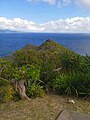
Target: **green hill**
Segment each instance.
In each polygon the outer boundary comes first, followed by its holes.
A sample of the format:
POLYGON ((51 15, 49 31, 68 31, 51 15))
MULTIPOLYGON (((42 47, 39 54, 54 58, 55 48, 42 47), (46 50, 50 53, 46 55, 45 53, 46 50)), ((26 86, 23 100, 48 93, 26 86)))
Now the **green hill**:
POLYGON ((69 50, 59 44, 54 41, 50 39, 47 40, 40 45, 41 46, 36 46, 29 44, 28 44, 20 50, 24 50, 29 51, 31 50, 35 50, 40 52, 41 51, 55 51, 53 50, 60 52, 60 50, 63 51, 68 50, 69 52, 69 50))
MULTIPOLYGON (((21 86, 23 85, 24 92, 24 97, 27 96, 32 97, 30 96, 35 96, 35 97, 44 95, 43 94, 43 92, 48 93, 46 92, 51 92, 57 94, 66 94, 72 96, 70 95, 82 96, 86 98, 88 97, 89 99, 90 95, 90 57, 88 56, 84 57, 77 54, 65 48, 52 40, 49 39, 47 40, 39 46, 27 45, 21 49, 15 52, 11 58, 11 62, 10 60, 8 61, 4 59, 0 59, 0 75, 1 75, 0 79, 0 84, 3 86, 6 84, 1 81, 4 80, 9 81, 6 83, 10 83, 11 88, 9 88, 7 87, 6 94, 6 98, 8 98, 9 92, 7 95, 7 91, 8 93, 9 89, 12 90, 11 81, 14 80, 13 84, 14 84, 15 87, 15 83, 20 88, 16 90, 20 90, 21 89, 20 84, 21 86), (25 90, 26 87, 26 92, 25 90)), ((21 93, 20 95, 20 91, 18 91, 19 96, 23 94, 21 93)), ((14 97, 10 95, 12 98, 14 97)))
POLYGON ((64 52, 69 52, 73 53, 71 51, 65 48, 59 44, 52 40, 49 39, 47 40, 39 46, 34 46, 30 44, 27 45, 20 50, 16 51, 14 55, 14 62, 18 63, 18 65, 27 64, 27 63, 37 65, 41 66, 40 65, 42 64, 42 60, 43 62, 47 61, 51 61, 51 63, 57 61, 58 59, 58 55, 62 54, 64 52))

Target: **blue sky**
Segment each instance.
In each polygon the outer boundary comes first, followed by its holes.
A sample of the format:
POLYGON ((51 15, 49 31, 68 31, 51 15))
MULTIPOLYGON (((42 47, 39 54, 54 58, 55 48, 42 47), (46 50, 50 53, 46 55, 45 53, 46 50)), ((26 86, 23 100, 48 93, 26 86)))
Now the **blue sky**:
POLYGON ((89 32, 90 30, 90 8, 90 1, 88 0, 0 0, 0 29, 7 29, 21 31, 38 31, 45 32, 43 31, 50 32, 72 32, 70 31, 77 32, 89 32), (59 28, 62 27, 62 30, 59 28), (84 27, 83 25, 84 23, 84 27), (79 27, 79 31, 78 29, 79 27))

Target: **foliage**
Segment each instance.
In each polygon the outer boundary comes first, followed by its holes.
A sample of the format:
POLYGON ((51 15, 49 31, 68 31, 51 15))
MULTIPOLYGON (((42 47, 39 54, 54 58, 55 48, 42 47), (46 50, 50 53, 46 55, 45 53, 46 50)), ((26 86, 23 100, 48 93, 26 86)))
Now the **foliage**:
POLYGON ((61 94, 73 95, 80 96, 78 95, 90 96, 90 74, 88 71, 87 73, 77 72, 78 73, 75 72, 70 74, 65 74, 57 76, 55 80, 53 82, 53 88, 56 93, 61 94))
POLYGON ((13 64, 16 66, 21 67, 21 66, 29 64, 37 67, 41 67, 44 62, 47 61, 51 63, 52 65, 52 66, 56 67, 56 66, 59 62, 57 58, 58 58, 58 55, 61 51, 61 53, 65 51, 70 51, 67 49, 55 42, 50 40, 48 40, 46 41, 38 47, 33 46, 33 47, 30 45, 28 45, 22 49, 15 52, 12 57, 13 57, 13 64))
POLYGON ((67 73, 79 70, 81 70, 83 66, 83 60, 82 56, 79 55, 70 51, 67 51, 61 54, 60 55, 60 59, 59 57, 60 61, 60 66, 62 67, 62 71, 65 73, 69 72, 67 73))
POLYGON ((33 97, 31 96, 36 97, 40 97, 44 96, 44 92, 43 87, 37 84, 32 84, 31 86, 27 88, 27 94, 29 97, 33 97))
POLYGON ((25 83, 27 95, 31 97, 32 96, 43 96, 44 94, 44 90, 48 89, 48 90, 52 91, 52 90, 56 92, 58 94, 63 94, 81 96, 90 96, 90 56, 86 55, 87 56, 81 56, 65 48, 51 40, 48 40, 38 47, 33 47, 35 46, 28 45, 24 48, 15 52, 12 57, 11 61, 9 60, 4 59, 0 58, 0 85, 3 89, 4 87, 6 88, 4 92, 5 94, 5 98, 8 102, 9 97, 11 100, 13 97, 13 91, 11 88, 10 83, 12 79, 15 79, 17 81, 19 81, 23 79, 25 80, 25 83))
POLYGON ((1 77, 8 80, 9 82, 13 77, 13 73, 15 69, 9 64, 8 63, 5 67, 4 66, 1 74, 1 77))
POLYGON ((12 86, 10 85, 8 85, 4 90, 4 100, 8 102, 8 101, 13 100, 14 95, 14 91, 12 86))
POLYGON ((26 92, 29 97, 34 96, 34 97, 43 96, 44 94, 44 90, 43 92, 42 86, 39 85, 40 81, 39 82, 40 74, 40 70, 37 68, 31 65, 27 64, 28 65, 23 65, 22 67, 18 68, 16 67, 14 72, 13 77, 15 80, 19 80, 23 79, 26 80, 25 83, 26 88, 26 92))
POLYGON ((15 52, 13 56, 14 62, 13 61, 14 66, 21 67, 21 66, 29 64, 35 66, 39 66, 40 64, 40 59, 38 59, 38 54, 36 50, 27 51, 21 50, 19 50, 15 52))
POLYGON ((90 57, 88 56, 83 57, 79 55, 72 52, 68 52, 70 51, 66 52, 60 55, 60 64, 61 68, 62 68, 60 72, 61 72, 61 74, 56 76, 55 80, 54 78, 53 81, 53 89, 56 93, 61 94, 73 95, 80 96, 86 96, 90 97, 90 57))
POLYGON ((38 80, 40 79, 40 70, 35 67, 31 65, 28 65, 28 68, 26 69, 25 66, 23 67, 25 72, 25 68, 26 70, 26 76, 27 75, 26 79, 27 79, 25 84, 26 86, 26 91, 28 96, 31 97, 32 96, 36 97, 43 96, 44 95, 44 91, 42 86, 38 84, 40 84, 42 81, 38 80))
MULTIPOLYGON (((1 86, 5 86, 5 83, 7 86, 10 82, 10 80, 14 79, 18 81, 20 81, 22 79, 26 80, 26 85, 25 83, 26 86, 26 90, 27 88, 29 92, 29 89, 32 89, 33 87, 32 85, 34 84, 35 90, 40 92, 34 94, 34 96, 37 95, 35 96, 39 96, 39 94, 43 94, 43 90, 41 86, 37 85, 39 83, 38 79, 39 81, 40 75, 40 70, 37 68, 31 65, 27 64, 28 65, 24 65, 21 67, 15 67, 8 65, 4 68, 1 74, 1 78, 2 77, 6 80, 8 80, 8 82, 4 81, 5 80, 0 80, 0 82, 1 86), (40 90, 37 90, 38 89, 40 90)), ((5 87, 7 88, 3 91, 5 95, 4 99, 8 101, 9 97, 11 99, 12 96, 8 93, 11 93, 9 88, 5 87)), ((33 96, 33 93, 29 93, 32 94, 33 96)))
POLYGON ((15 91, 14 90, 12 86, 12 85, 9 84, 1 87, 0 88, 0 102, 8 102, 12 100, 14 100, 15 91))
POLYGON ((0 69, 1 69, 5 66, 11 62, 3 58, 0 58, 0 69))
POLYGON ((2 87, 8 85, 8 84, 9 83, 4 80, 0 79, 0 87, 2 87))

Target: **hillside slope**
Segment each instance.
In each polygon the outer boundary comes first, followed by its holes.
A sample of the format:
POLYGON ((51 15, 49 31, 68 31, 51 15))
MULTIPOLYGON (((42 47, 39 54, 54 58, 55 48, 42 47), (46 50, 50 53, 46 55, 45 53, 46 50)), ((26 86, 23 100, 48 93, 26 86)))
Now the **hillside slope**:
POLYGON ((56 60, 60 60, 58 58, 60 55, 61 54, 64 52, 71 52, 71 53, 73 52, 65 48, 59 44, 52 40, 49 39, 47 40, 39 46, 34 46, 29 44, 24 47, 20 50, 16 51, 14 55, 14 62, 19 64, 20 66, 28 63, 29 64, 36 65, 37 67, 37 65, 41 66, 44 62, 49 61, 54 65, 55 63, 57 66, 58 62, 57 64, 58 61, 56 60))

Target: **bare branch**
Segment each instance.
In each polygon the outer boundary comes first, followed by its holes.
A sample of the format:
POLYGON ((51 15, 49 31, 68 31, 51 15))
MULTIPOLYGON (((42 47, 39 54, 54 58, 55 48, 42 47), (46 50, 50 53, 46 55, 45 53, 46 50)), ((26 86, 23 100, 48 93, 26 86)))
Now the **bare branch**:
POLYGON ((58 69, 53 69, 54 72, 58 72, 63 68, 56 68, 58 69))
POLYGON ((0 76, 3 70, 4 70, 6 66, 4 66, 0 71, 0 76))
POLYGON ((1 77, 0 76, 0 80, 1 80, 5 81, 9 83, 9 81, 8 80, 1 77))

